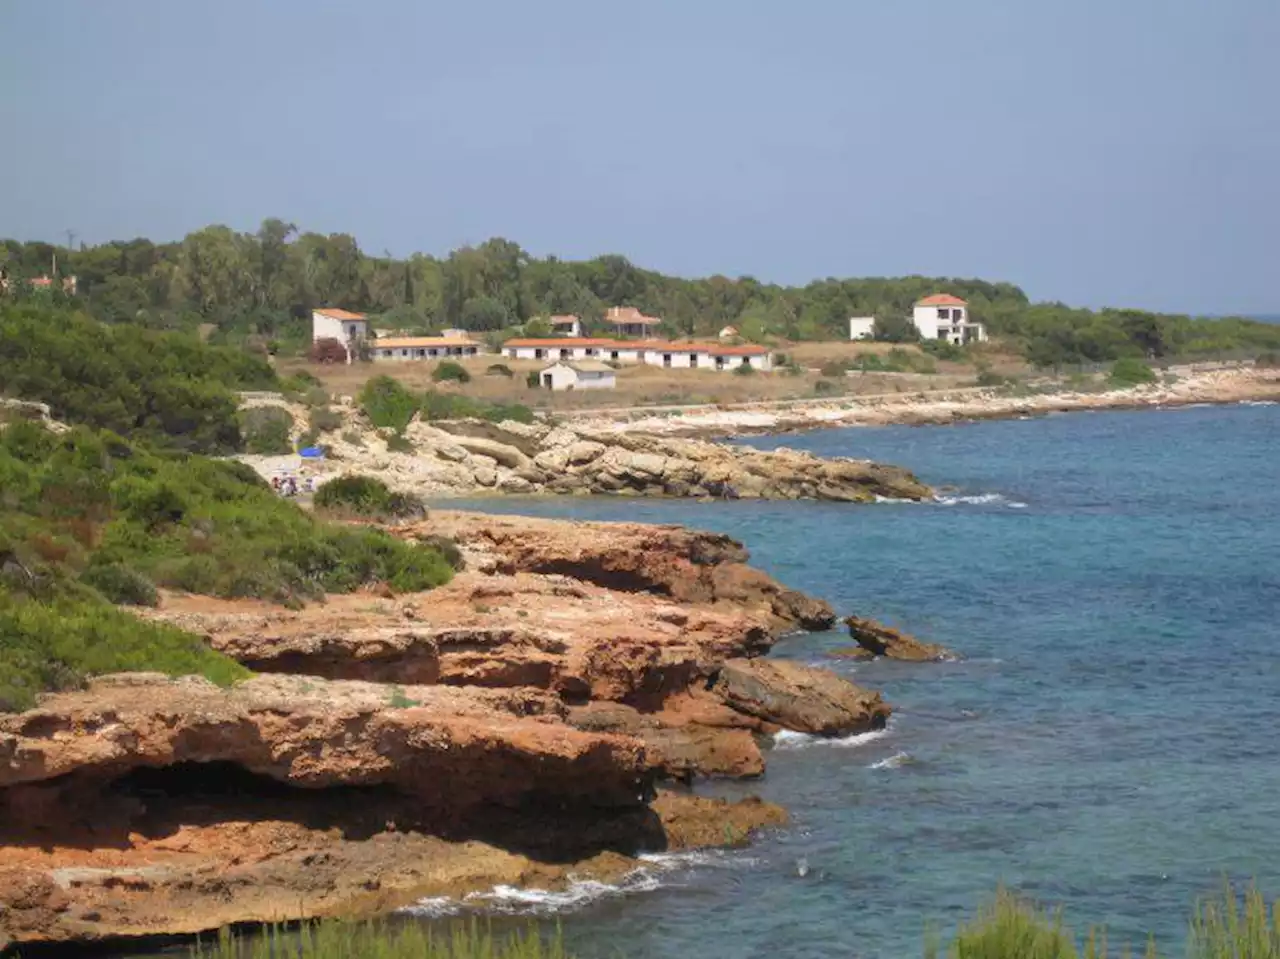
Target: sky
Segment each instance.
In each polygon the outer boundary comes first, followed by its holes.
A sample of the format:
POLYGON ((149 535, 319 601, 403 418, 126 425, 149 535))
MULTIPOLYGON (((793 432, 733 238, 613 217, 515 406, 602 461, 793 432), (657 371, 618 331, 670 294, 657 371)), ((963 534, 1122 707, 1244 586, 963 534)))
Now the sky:
POLYGON ((269 215, 321 232, 350 232, 368 253, 436 253, 501 235, 537 254, 576 258, 619 252, 641 266, 685 276, 720 274, 796 284, 827 276, 948 275, 1015 281, 1035 299, 1201 313, 1280 312, 1280 0, 796 0, 747 4, 739 0, 470 0, 464 2, 293 0, 0 0, 0 236, 77 243, 140 236, 169 241, 212 222, 250 231, 269 215))

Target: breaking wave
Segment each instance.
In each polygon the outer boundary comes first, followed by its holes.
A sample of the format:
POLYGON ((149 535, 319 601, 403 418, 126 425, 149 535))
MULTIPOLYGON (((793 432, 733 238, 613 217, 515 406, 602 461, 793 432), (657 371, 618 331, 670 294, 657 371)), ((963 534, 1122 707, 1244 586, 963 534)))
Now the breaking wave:
POLYGON ((873 769, 896 769, 910 762, 912 758, 909 753, 900 750, 891 756, 869 764, 868 768, 873 769))
POLYGON ((936 495, 933 502, 943 506, 966 505, 1003 505, 1008 508, 1015 509, 1025 509, 1028 504, 1010 499, 999 493, 987 493, 983 494, 963 495, 936 495))
POLYGON ((716 850, 699 850, 686 852, 641 854, 638 858, 643 864, 612 883, 591 879, 573 879, 562 889, 523 888, 502 884, 486 892, 471 893, 461 899, 445 897, 428 897, 400 910, 404 914, 429 919, 451 917, 466 913, 482 913, 513 916, 539 916, 578 911, 596 902, 615 897, 654 891, 664 885, 662 875, 694 868, 752 866, 759 860, 741 856, 729 857, 725 852, 716 850))
POLYGON ((785 730, 776 733, 773 740, 774 748, 780 750, 792 750, 803 749, 819 746, 847 748, 859 747, 886 737, 891 730, 887 728, 841 737, 828 737, 785 730))

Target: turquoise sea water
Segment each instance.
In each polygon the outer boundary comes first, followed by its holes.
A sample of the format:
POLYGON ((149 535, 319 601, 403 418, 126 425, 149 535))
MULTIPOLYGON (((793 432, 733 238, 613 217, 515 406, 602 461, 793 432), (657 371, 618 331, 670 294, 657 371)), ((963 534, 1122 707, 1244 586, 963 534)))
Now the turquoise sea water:
POLYGON ((1225 876, 1280 894, 1280 406, 1236 406, 1159 412, 1092 413, 947 427, 834 430, 752 442, 899 462, 935 483, 960 487, 941 504, 702 503, 600 499, 484 502, 479 508, 553 516, 674 522, 727 532, 750 545, 754 563, 837 607, 882 619, 963 654, 957 664, 853 665, 826 656, 849 640, 839 633, 800 636, 781 643, 774 654, 829 666, 883 692, 897 711, 886 735, 833 743, 791 739, 773 750, 764 781, 718 788, 722 794, 757 792, 790 808, 793 824, 746 850, 652 870, 623 893, 583 887, 574 896, 507 898, 504 909, 560 910, 566 937, 586 956, 713 959, 919 956, 926 923, 950 926, 1002 883, 1065 908, 1068 921, 1107 923, 1113 943, 1154 932, 1177 955, 1194 897, 1218 890, 1225 876))

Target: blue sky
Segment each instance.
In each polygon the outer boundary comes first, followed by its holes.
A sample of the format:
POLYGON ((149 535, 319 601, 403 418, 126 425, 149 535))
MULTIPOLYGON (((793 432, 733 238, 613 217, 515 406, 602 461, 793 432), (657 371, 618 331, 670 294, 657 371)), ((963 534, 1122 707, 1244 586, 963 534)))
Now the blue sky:
POLYGON ((69 227, 89 242, 140 235, 169 240, 213 221, 248 230, 272 214, 316 230, 352 232, 368 252, 435 252, 500 234, 536 253, 580 257, 616 251, 645 266, 683 275, 747 275, 790 284, 830 275, 967 274, 1020 283, 1034 298, 1200 312, 1280 311, 1280 70, 1280 1, 1264 0, 795 0, 791 2, 518 0, 431 3, 414 0, 220 0, 214 4, 139 0, 0 0, 0 235, 58 240, 69 227))

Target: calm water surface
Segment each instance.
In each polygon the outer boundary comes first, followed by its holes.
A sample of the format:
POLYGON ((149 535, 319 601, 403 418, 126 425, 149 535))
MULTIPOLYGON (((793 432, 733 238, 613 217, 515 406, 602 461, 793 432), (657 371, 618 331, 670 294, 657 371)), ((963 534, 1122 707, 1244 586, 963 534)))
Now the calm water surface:
POLYGON ((678 522, 728 533, 749 544, 755 564, 838 607, 885 620, 964 654, 956 664, 854 666, 826 656, 848 638, 833 632, 783 641, 775 655, 823 664, 882 690, 897 711, 887 735, 834 744, 788 742, 770 754, 768 777, 748 788, 789 807, 794 824, 745 851, 658 873, 659 888, 600 898, 561 914, 567 936, 586 955, 745 957, 918 957, 926 923, 952 924, 1002 883, 1065 907, 1069 920, 1107 923, 1114 940, 1154 933, 1178 948, 1194 897, 1219 889, 1224 877, 1258 883, 1280 896, 1280 629, 1280 406, 1236 407, 1090 414, 946 427, 831 430, 752 443, 899 462, 933 483, 958 486, 941 504, 692 503, 601 499, 483 503, 480 508, 551 516, 678 522))

